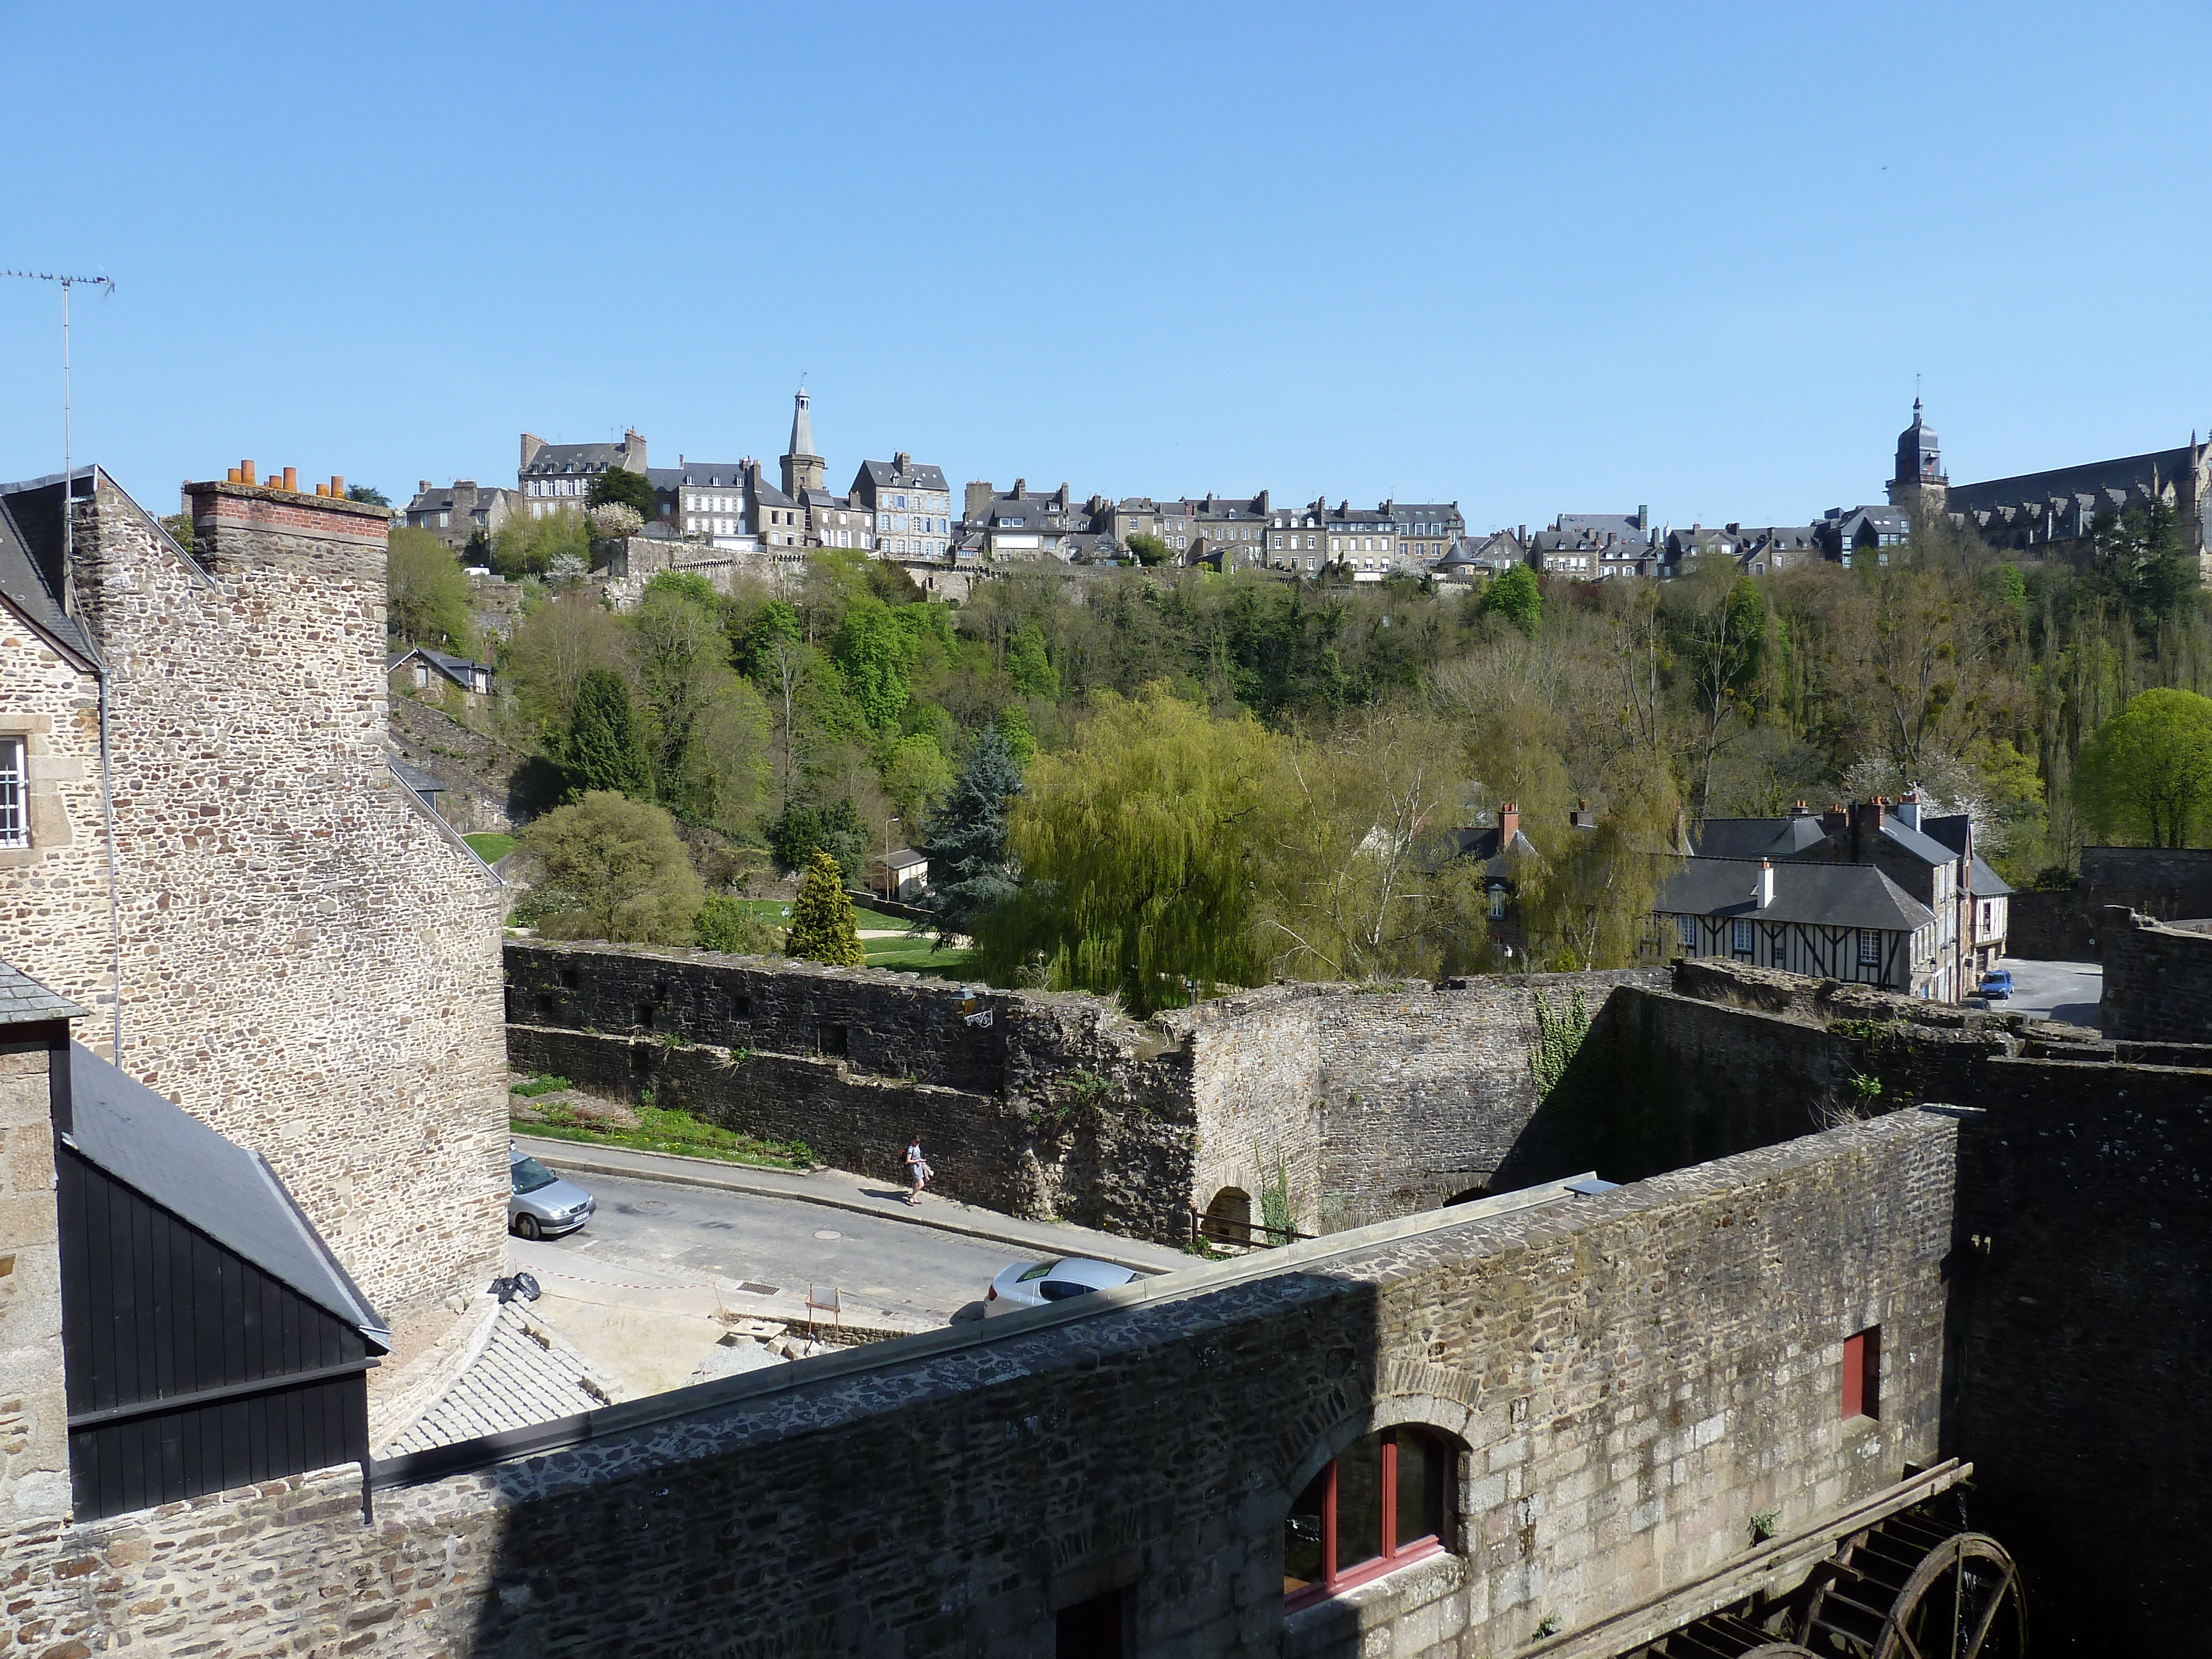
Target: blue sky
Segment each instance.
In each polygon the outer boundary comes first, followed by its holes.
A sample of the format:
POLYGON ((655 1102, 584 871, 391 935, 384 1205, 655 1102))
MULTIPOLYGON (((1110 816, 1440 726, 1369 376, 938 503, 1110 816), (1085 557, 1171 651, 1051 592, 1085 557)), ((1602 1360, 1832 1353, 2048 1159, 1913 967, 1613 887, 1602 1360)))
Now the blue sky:
MULTIPOLYGON (((1918 374, 1954 481, 2173 446, 2212 422, 2200 108, 2212 55, 2212 11, 2201 6, 739 7, 530 5, 0 7, 1 265, 106 272, 117 291, 76 304, 76 447, 152 506, 245 456, 409 492, 418 477, 512 483, 518 432, 584 441, 637 426, 656 461, 779 455, 802 371, 836 488, 864 458, 907 449, 949 476, 1106 491, 1457 500, 1474 528, 1648 504, 1665 520, 1793 521, 1879 495, 1918 374)), ((58 296, 41 285, 0 282, 0 477, 59 467, 58 296)))

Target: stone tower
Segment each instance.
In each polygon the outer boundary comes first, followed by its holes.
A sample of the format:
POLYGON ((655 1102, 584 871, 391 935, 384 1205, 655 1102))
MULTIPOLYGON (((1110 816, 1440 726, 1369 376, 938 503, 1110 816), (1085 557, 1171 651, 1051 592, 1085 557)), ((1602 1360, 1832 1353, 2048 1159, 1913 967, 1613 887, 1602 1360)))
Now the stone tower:
POLYGON ((798 501, 805 489, 826 489, 826 461, 814 451, 811 428, 809 395, 802 386, 796 393, 789 452, 781 458, 782 490, 784 494, 798 501))
POLYGON ((1937 435, 1924 422, 1921 400, 1915 397, 1912 422, 1899 437, 1895 475, 1887 486, 1888 502, 1917 514, 1943 512, 1948 501, 1948 479, 1942 470, 1937 435))

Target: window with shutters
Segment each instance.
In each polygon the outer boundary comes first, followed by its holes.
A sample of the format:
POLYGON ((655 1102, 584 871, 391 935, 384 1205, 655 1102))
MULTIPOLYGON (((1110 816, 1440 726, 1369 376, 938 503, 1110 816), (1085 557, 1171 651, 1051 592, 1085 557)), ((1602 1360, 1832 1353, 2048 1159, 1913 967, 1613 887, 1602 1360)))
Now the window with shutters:
POLYGON ((1879 1419, 1881 1329, 1877 1325, 1847 1338, 1844 1342, 1841 1380, 1840 1416, 1846 1420, 1859 1418, 1879 1419))

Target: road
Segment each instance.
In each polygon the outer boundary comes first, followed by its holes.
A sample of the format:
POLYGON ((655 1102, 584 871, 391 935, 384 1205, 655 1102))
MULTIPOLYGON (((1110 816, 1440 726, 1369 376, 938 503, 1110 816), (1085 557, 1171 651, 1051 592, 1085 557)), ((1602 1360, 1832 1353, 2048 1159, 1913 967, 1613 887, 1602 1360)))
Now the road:
POLYGON ((599 1210, 587 1227, 546 1246, 578 1258, 647 1267, 666 1273, 768 1285, 804 1298, 809 1284, 838 1286, 848 1301, 933 1322, 981 1315, 980 1296, 998 1271, 1026 1254, 1019 1248, 808 1203, 599 1175, 573 1176, 598 1198, 599 1210))
POLYGON ((2005 958, 1997 964, 2011 972, 2015 984, 2013 996, 2006 1001, 1990 1005, 1993 1010, 2062 1021, 2099 1030, 2101 993, 2101 966, 2094 963, 2005 958))

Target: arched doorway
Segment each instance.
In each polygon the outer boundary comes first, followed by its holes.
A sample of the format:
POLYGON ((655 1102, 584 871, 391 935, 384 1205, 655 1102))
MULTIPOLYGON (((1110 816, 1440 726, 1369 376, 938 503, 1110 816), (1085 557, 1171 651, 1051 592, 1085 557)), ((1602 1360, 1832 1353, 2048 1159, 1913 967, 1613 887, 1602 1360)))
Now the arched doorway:
POLYGON ((1200 1230, 1203 1237, 1211 1241, 1242 1245, 1253 1243, 1251 1196, 1242 1188, 1229 1187, 1218 1190, 1206 1207, 1200 1230))
POLYGON ((1486 1186, 1476 1186, 1458 1193, 1447 1200, 1446 1207, 1455 1206, 1484 1199, 1491 1195, 1490 1189, 1486 1186))

